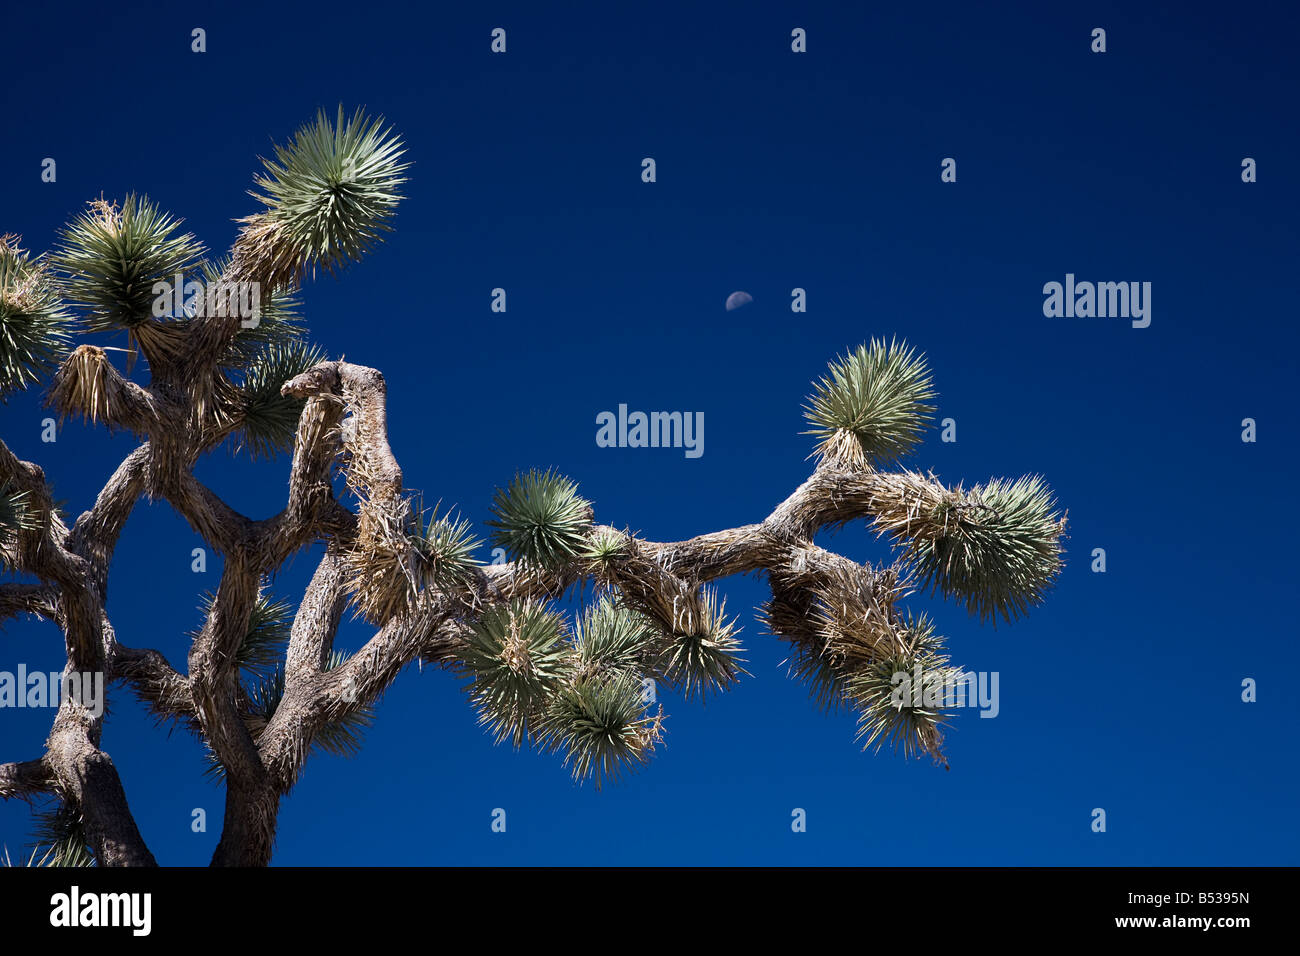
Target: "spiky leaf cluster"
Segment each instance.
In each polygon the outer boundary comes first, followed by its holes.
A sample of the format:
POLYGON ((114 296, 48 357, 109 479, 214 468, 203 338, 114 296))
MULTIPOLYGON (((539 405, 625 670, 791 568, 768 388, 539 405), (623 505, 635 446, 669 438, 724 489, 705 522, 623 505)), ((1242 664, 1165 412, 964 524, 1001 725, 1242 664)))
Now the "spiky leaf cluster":
POLYGON ((286 677, 284 667, 278 664, 267 673, 254 676, 247 686, 247 708, 244 714, 246 722, 251 724, 252 736, 256 738, 273 717, 283 699, 286 686, 286 677))
POLYGON ((468 689, 471 700, 478 711, 480 723, 492 732, 497 743, 509 739, 516 748, 535 728, 551 697, 572 673, 574 661, 563 620, 542 603, 515 599, 509 603, 490 606, 472 625, 464 644, 456 652, 461 668, 471 679, 468 689))
POLYGON ((446 591, 454 591, 468 586, 473 581, 479 563, 473 556, 483 542, 473 534, 471 521, 449 513, 439 516, 437 505, 426 511, 418 501, 412 508, 413 526, 409 539, 419 561, 419 571, 423 586, 446 591))
POLYGON ((325 360, 325 354, 321 349, 295 338, 289 338, 264 345, 250 360, 236 389, 239 418, 238 442, 240 447, 249 449, 254 458, 271 457, 278 453, 292 450, 297 426, 304 404, 303 399, 280 393, 283 384, 325 360))
MULTIPOLYGON (((250 612, 247 630, 234 657, 239 668, 257 675, 266 675, 282 663, 291 632, 294 610, 290 602, 278 599, 264 589, 258 593, 250 612)), ((210 617, 216 599, 210 592, 203 595, 199 610, 205 621, 210 617)), ((198 635, 196 631, 190 636, 197 639, 198 635)))
POLYGON ((69 350, 76 322, 71 312, 64 307, 46 260, 32 257, 18 246, 17 236, 0 236, 0 401, 11 392, 21 390, 43 379, 56 369, 69 350))
POLYGON ((983 621, 1002 616, 1005 621, 1015 620, 1044 599, 1062 565, 1060 539, 1064 524, 1050 490, 1039 476, 1026 476, 1013 481, 996 479, 974 488, 957 500, 942 502, 927 518, 926 526, 934 530, 919 533, 906 544, 903 557, 912 565, 921 584, 964 603, 968 611, 983 621))
POLYGON ((628 556, 631 546, 632 538, 629 533, 621 532, 609 527, 601 527, 587 538, 581 548, 581 559, 588 569, 600 580, 610 581, 613 570, 620 560, 628 556))
POLYGON ((237 662, 242 669, 256 671, 271 669, 281 662, 291 633, 294 610, 290 602, 276 599, 264 592, 259 594, 250 612, 248 629, 236 654, 237 662))
POLYGON ((29 506, 29 496, 26 491, 18 490, 9 479, 0 481, 0 536, 7 538, 21 531, 32 530, 38 526, 38 520, 33 510, 29 506))
POLYGON ((575 627, 574 645, 582 673, 590 675, 617 673, 640 675, 655 658, 662 635, 658 628, 645 616, 620 604, 612 595, 604 594, 586 608, 575 627))
POLYGON ((878 658, 861 667, 848 681, 848 693, 859 714, 857 736, 865 750, 874 746, 877 753, 885 743, 908 758, 923 753, 942 761, 942 728, 951 718, 942 708, 942 698, 932 704, 926 694, 927 688, 941 688, 951 683, 962 671, 951 666, 931 621, 922 616, 907 622, 905 646, 894 653, 878 658), (914 686, 919 667, 921 686, 914 686))
POLYGON ((658 666, 667 679, 682 690, 688 701, 698 694, 703 698, 711 691, 721 692, 727 690, 747 672, 743 667, 744 659, 739 656, 742 649, 735 620, 726 619, 725 600, 720 599, 714 589, 704 588, 696 596, 689 611, 681 615, 661 651, 658 666))
POLYGON ((19 857, 19 861, 15 861, 6 845, 0 848, 0 868, 28 867, 34 868, 57 867, 67 865, 79 867, 92 867, 97 865, 92 855, 75 862, 68 864, 62 863, 56 848, 39 846, 32 847, 26 859, 19 857))
POLYGON ((34 814, 34 827, 31 844, 32 856, 29 865, 56 867, 92 867, 97 864, 89 846, 85 831, 83 815, 73 805, 60 800, 52 807, 34 814))
POLYGON ((399 161, 405 151, 402 142, 384 124, 383 118, 369 118, 359 109, 348 119, 340 106, 334 123, 322 109, 315 121, 300 128, 286 146, 275 147, 275 160, 262 159, 266 171, 254 180, 263 193, 252 194, 268 207, 262 218, 273 229, 272 286, 296 282, 305 269, 318 267, 331 274, 363 256, 391 227, 387 224, 402 196, 398 191, 410 164, 399 161))
POLYGON ((549 750, 563 754, 565 766, 571 766, 574 778, 580 782, 590 778, 599 790, 605 782, 617 782, 626 771, 634 770, 648 761, 650 752, 661 738, 660 716, 648 716, 643 696, 641 680, 635 673, 616 671, 582 677, 559 690, 546 713, 539 736, 542 743, 549 750))
POLYGON ((88 328, 96 331, 133 330, 151 321, 155 298, 154 283, 174 283, 176 275, 188 272, 201 260, 205 250, 192 234, 177 234, 180 222, 144 197, 129 195, 121 207, 101 200, 92 201, 87 211, 77 216, 61 233, 62 244, 54 260, 59 269, 68 274, 65 284, 68 298, 85 311, 88 328))
POLYGON ((552 471, 533 471, 517 475, 506 490, 497 489, 492 506, 493 520, 486 523, 494 530, 493 543, 504 548, 510 557, 548 569, 560 567, 579 556, 585 547, 587 532, 591 529, 593 511, 590 503, 578 496, 576 483, 552 471))
POLYGON ((873 466, 894 462, 912 450, 935 409, 926 402, 935 396, 924 356, 894 340, 887 345, 875 339, 829 365, 829 376, 821 378, 803 411, 811 427, 806 433, 819 439, 816 454, 852 467, 873 466))

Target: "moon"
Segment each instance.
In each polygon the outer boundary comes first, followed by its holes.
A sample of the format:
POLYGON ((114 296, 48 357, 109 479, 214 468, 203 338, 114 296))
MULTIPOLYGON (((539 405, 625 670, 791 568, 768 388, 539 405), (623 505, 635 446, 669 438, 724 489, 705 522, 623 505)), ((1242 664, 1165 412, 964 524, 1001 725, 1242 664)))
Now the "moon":
POLYGON ((753 298, 749 293, 742 291, 736 291, 729 295, 726 300, 725 307, 726 311, 732 311, 742 307, 752 302, 753 298))

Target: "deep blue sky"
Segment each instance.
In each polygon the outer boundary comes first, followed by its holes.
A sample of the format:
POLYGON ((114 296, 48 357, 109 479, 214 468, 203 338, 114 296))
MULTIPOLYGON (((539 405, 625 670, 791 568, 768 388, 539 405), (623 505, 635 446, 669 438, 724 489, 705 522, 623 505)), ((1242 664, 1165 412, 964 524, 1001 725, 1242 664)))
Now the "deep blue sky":
MULTIPOLYGON (((1047 604, 1018 625, 982 628, 955 606, 915 597, 936 619, 958 664, 1001 674, 1001 715, 960 714, 948 738, 952 772, 855 746, 853 717, 820 714, 781 666, 785 649, 753 619, 766 587, 756 578, 723 582, 729 609, 740 614, 753 678, 704 707, 665 693, 668 741, 643 773, 601 793, 574 784, 557 759, 492 746, 450 674, 409 671, 396 680, 357 759, 315 758, 282 810, 276 864, 1296 864, 1295 377, 1297 16, 1287 3, 1134 11, 1135 4, 643 4, 408 5, 285 4, 11 5, 4 18, 6 148, 0 151, 0 226, 41 250, 88 198, 146 191, 217 251, 230 245, 259 156, 324 107, 366 105, 400 129, 415 166, 388 245, 340 279, 310 283, 303 294, 313 335, 334 356, 381 368, 389 382, 391 442, 411 487, 459 506, 482 527, 493 491, 522 467, 553 466, 577 479, 600 519, 664 541, 762 519, 809 471, 800 404, 831 357, 874 336, 901 336, 927 353, 956 444, 930 433, 912 463, 953 482, 1041 472, 1070 512, 1067 567, 1047 604), (1070 271, 1081 279, 1153 282, 1153 323, 1140 331, 1121 319, 1045 319, 1041 287, 1070 271), (705 454, 596 447, 594 416, 616 406, 705 412, 705 454), (730 314, 721 305, 738 288, 756 301, 730 314), (808 290, 808 314, 790 314, 791 288, 808 290), (508 53, 489 53, 489 31, 508 29, 508 53), (808 30, 808 54, 790 52, 791 28, 808 30), (1107 29, 1108 53, 1089 53, 1091 29, 1107 29), (939 162, 957 158, 958 183, 941 184, 939 162), (208 30, 208 53, 189 52, 194 26, 208 30), (1242 678, 1258 680, 1258 704, 1240 702, 1242 678), (1089 572, 1092 548, 1107 549, 1108 573, 1089 572), (507 314, 488 311, 496 286, 509 292, 507 314), (658 183, 639 181, 644 156, 658 161, 658 183), (42 158, 57 159, 58 183, 40 182, 42 158), (494 807, 508 810, 508 833, 489 831, 494 807), (808 833, 790 832, 793 807, 808 811, 808 833), (1107 809, 1108 833, 1090 831, 1092 808, 1107 809), (1259 182, 1240 182, 1245 156, 1258 160, 1259 182), (1239 440, 1246 416, 1258 420, 1258 444, 1239 440)), ((206 864, 219 833, 223 794, 202 776, 201 747, 184 732, 165 734, 119 690, 104 735, 144 835, 161 863, 206 864), (192 808, 208 809, 209 833, 190 832, 192 808)), ((157 647, 182 669, 199 595, 220 577, 190 572, 191 530, 164 503, 138 506, 114 561, 109 612, 124 643, 157 647)), ((74 514, 85 508, 133 441, 69 422, 54 445, 40 443, 40 397, 29 392, 0 407, 0 434, 21 457, 37 459, 74 514)), ((219 452, 202 463, 199 475, 245 514, 267 516, 284 502, 287 461, 251 464, 219 452)), ((0 669, 61 667, 61 639, 52 625, 15 622, 0 637, 0 669)), ((0 711, 0 761, 37 757, 51 713, 0 711)), ((15 850, 27 840, 26 807, 0 805, 0 841, 15 850)), ((859 526, 828 540, 861 561, 888 551, 859 526)), ((276 593, 296 599, 315 562, 304 553, 278 576, 276 593)), ((370 632, 350 623, 337 644, 356 649, 370 632)))

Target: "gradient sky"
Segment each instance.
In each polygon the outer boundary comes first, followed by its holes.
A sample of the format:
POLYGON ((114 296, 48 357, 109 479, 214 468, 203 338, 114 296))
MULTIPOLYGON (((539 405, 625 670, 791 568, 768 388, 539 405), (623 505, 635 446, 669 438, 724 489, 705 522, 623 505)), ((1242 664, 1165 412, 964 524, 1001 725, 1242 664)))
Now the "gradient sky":
MULTIPOLYGON (((303 293, 313 337, 336 357, 381 368, 389 384, 390 440, 410 486, 460 508, 482 528, 493 491, 522 467, 554 467, 576 479, 599 519, 663 541, 760 520, 810 472, 800 405, 830 358, 875 336, 901 336, 927 354, 956 444, 932 431, 910 463, 952 482, 1042 473, 1070 513, 1067 566, 1047 604, 1015 626, 982 627, 956 606, 921 596, 961 666, 1000 673, 1000 715, 960 713, 947 740, 952 772, 855 746, 853 716, 820 714, 784 669, 785 650, 753 617, 767 590, 757 577, 722 582, 729 610, 740 615, 752 678, 702 706, 664 691, 668 739, 644 772, 602 792, 574 784, 558 759, 491 745, 450 673, 407 670, 387 693, 360 757, 314 759, 281 813, 275 864, 1296 864, 1295 721, 1296 229, 1295 6, 1284 4, 1135 11, 1132 4, 624 4, 358 5, 138 3, 128 15, 103 4, 11 4, 4 17, 6 149, 0 151, 0 226, 41 250, 88 198, 146 192, 216 251, 229 248, 258 160, 322 108, 364 106, 396 125, 415 165, 389 243, 338 280, 317 279, 303 293), (1069 274, 1096 281, 1151 281, 1153 322, 1043 317, 1043 284, 1069 274), (595 416, 618 407, 704 412, 705 451, 597 448, 595 416), (491 54, 489 31, 508 30, 508 53, 491 54), (492 288, 508 290, 508 313, 489 312, 492 288), (191 28, 206 28, 208 53, 190 53, 191 28), (958 160, 958 183, 940 183, 942 158, 958 160), (793 287, 807 289, 808 313, 789 312, 793 287), (1240 181, 1242 157, 1258 160, 1258 183, 1240 181), (792 28, 807 29, 808 53, 790 52, 792 28), (57 159, 57 183, 40 182, 42 158, 57 159), (739 289, 754 303, 729 313, 722 303, 739 289), (1108 30, 1105 55, 1088 50, 1096 26, 1108 30), (807 810, 807 833, 791 833, 791 809, 807 810), (1257 419, 1258 443, 1240 441, 1244 417, 1257 419), (1240 701, 1245 677, 1258 680, 1258 703, 1240 701), (645 156, 657 159, 657 183, 640 182, 645 156), (507 833, 490 832, 495 807, 508 811, 507 833), (1107 550, 1107 573, 1089 571, 1096 547, 1107 550), (1107 810, 1107 833, 1090 830, 1095 807, 1107 810)), ((207 864, 218 836, 224 796, 203 774, 202 748, 184 730, 167 735, 119 688, 103 735, 146 841, 162 864, 207 864), (207 809, 209 832, 190 832, 192 809, 207 809)), ((216 587, 220 563, 190 572, 194 534, 166 503, 138 505, 113 564, 108 611, 124 644, 156 647, 182 670, 201 592, 216 587)), ((40 395, 28 392, 0 407, 0 435, 20 457, 37 460, 74 515, 86 507, 134 440, 70 422, 42 445, 40 395)), ((286 497, 287 460, 253 464, 220 451, 201 462, 198 475, 246 515, 269 516, 286 497)), ((62 667, 62 640, 53 625, 15 621, 0 636, 0 669, 62 667)), ((0 761, 37 757, 53 713, 0 710, 0 761)), ((860 524, 819 541, 859 560, 886 560, 889 551, 860 524)), ((0 804, 0 841, 15 851, 28 840, 27 807, 0 804)), ((273 592, 296 600, 315 564, 304 552, 278 574, 273 592)), ((336 645, 355 650, 371 632, 352 621, 336 645)))

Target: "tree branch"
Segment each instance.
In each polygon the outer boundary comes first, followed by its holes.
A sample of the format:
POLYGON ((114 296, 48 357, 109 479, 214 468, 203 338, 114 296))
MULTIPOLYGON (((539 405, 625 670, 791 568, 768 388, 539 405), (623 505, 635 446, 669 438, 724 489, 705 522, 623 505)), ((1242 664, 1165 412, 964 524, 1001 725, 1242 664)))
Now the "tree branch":
POLYGON ((35 614, 49 620, 54 620, 55 616, 54 604, 57 598, 57 591, 49 586, 14 582, 0 584, 0 622, 23 613, 35 614))
POLYGON ((134 450, 123 460, 100 492, 93 507, 78 518, 69 536, 68 549, 89 560, 94 570, 96 586, 102 595, 107 596, 108 569, 117 541, 126 522, 145 487, 147 470, 151 454, 150 444, 145 443, 134 450))
POLYGON ((152 713, 163 720, 185 720, 195 732, 201 732, 188 679, 177 672, 159 651, 151 649, 137 649, 124 646, 115 641, 108 647, 106 680, 121 680, 128 683, 138 698, 149 706, 152 713))
POLYGON ((0 764, 0 799, 9 799, 16 798, 29 800, 36 795, 53 793, 55 789, 55 781, 42 760, 33 760, 0 764))

